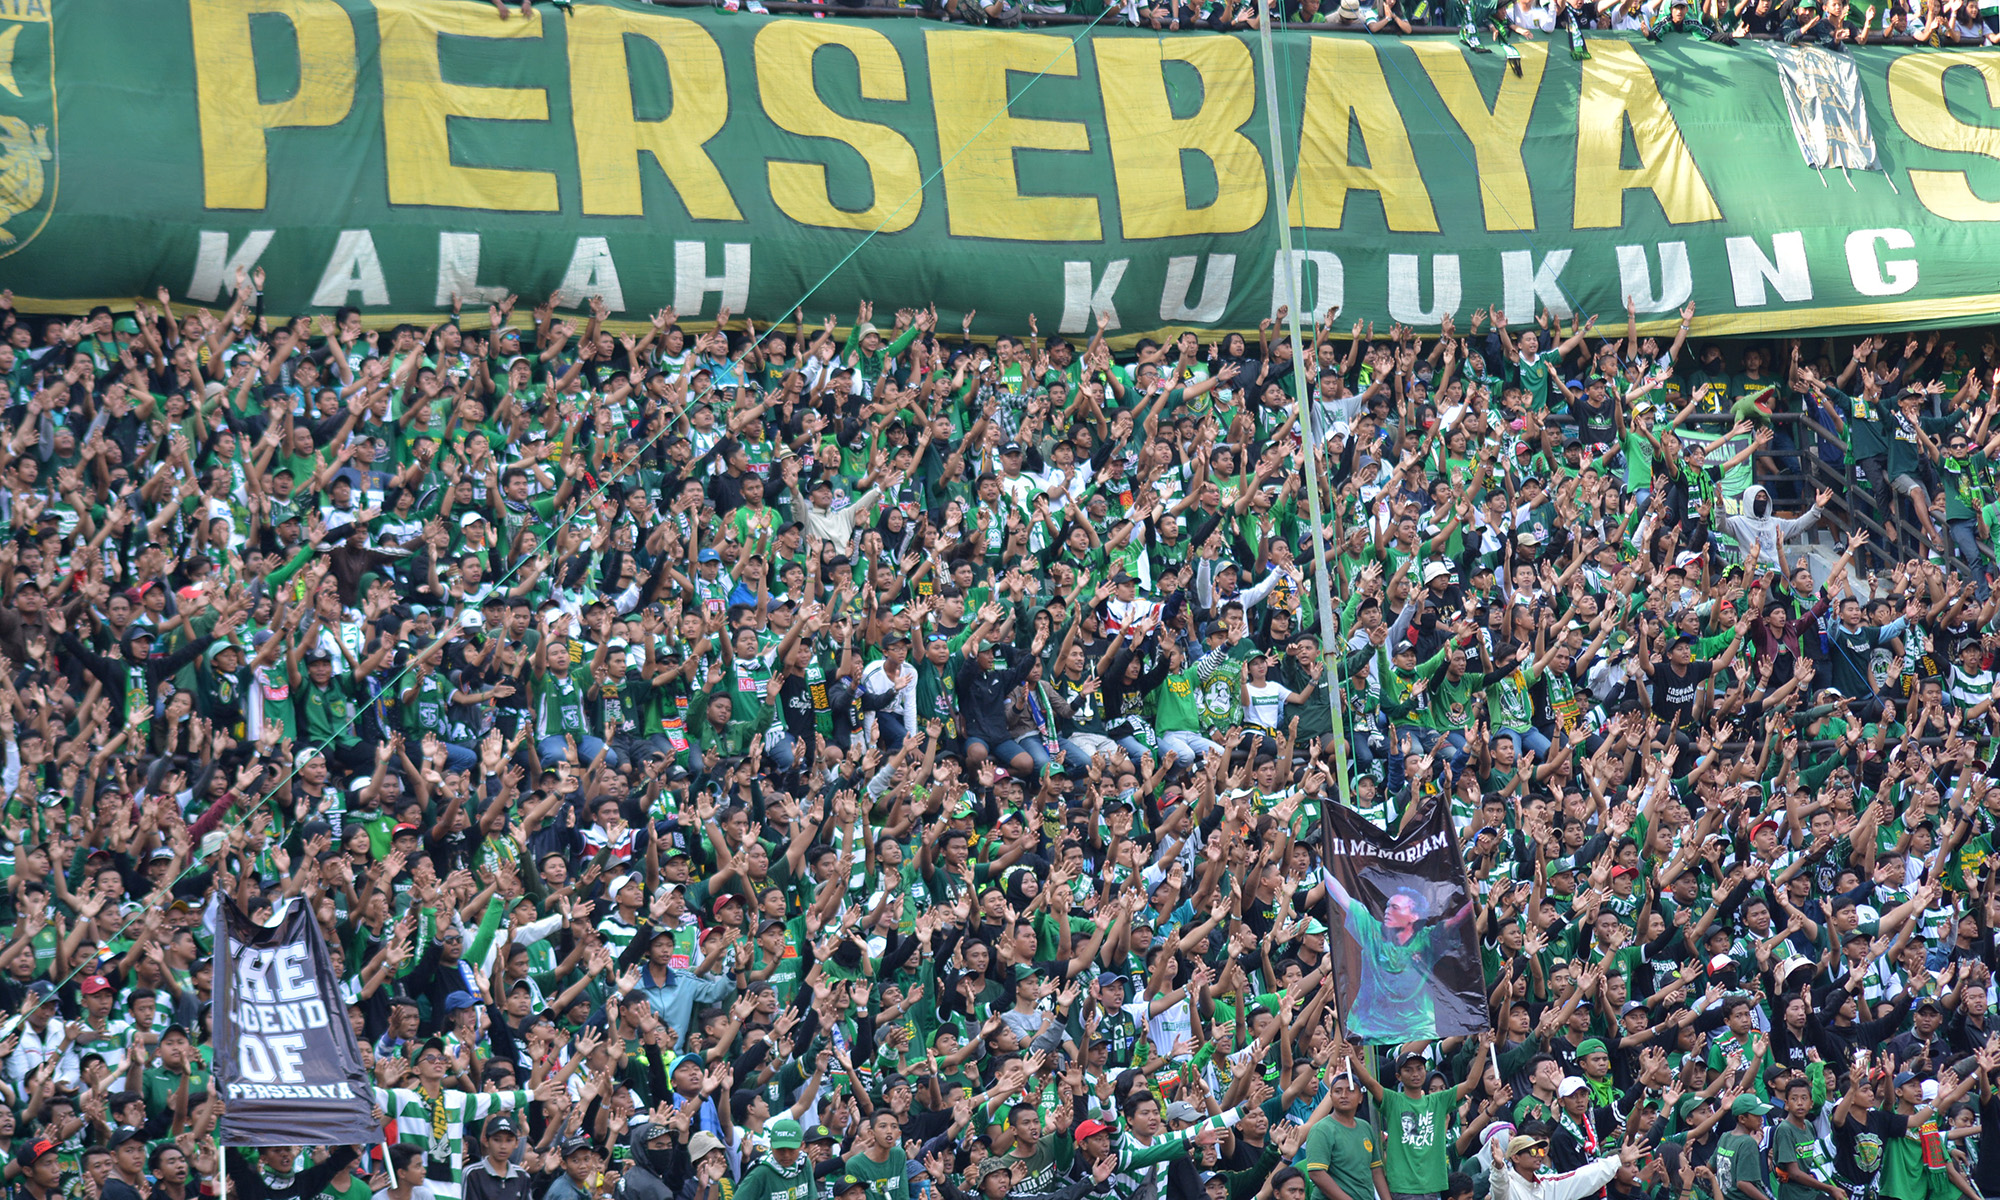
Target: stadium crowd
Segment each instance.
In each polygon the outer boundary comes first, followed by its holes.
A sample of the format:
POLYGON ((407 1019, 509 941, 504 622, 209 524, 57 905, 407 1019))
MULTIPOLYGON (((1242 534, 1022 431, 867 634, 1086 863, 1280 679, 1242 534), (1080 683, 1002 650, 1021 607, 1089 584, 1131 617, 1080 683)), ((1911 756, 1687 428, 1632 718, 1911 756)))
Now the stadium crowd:
MULTIPOLYGON (((1419 31, 1464 30, 1468 43, 1482 49, 1486 33, 1501 43, 1564 33, 1574 56, 1589 57, 1584 38, 1589 31, 1634 32, 1656 40, 1673 33, 1733 45, 1736 38, 1767 39, 1839 50, 1872 42, 1934 47, 2000 45, 2000 8, 1980 0, 1619 0, 1271 0, 1273 19, 1286 24, 1397 36, 1419 31)), ((866 16, 871 9, 919 8, 926 17, 976 25, 1012 26, 1070 20, 1142 27, 1165 32, 1229 32, 1256 27, 1264 7, 1259 0, 908 0, 823 0, 827 11, 866 16)), ((534 0, 489 0, 504 20, 532 12, 534 0)), ((724 10, 769 13, 762 0, 715 0, 724 10)), ((567 0, 549 0, 558 8, 567 8, 567 0)))
POLYGON ((1133 346, 951 331, 932 309, 686 330, 665 310, 634 336, 514 300, 423 328, 264 312, 256 273, 222 313, 159 303, 48 319, 0 308, 9 431, 0 443, 0 741, 3 745, 0 1158, 14 1200, 186 1200, 227 1188, 247 1200, 968 1200, 1812 1199, 2000 1196, 1994 1080, 1995 735, 1996 344, 1991 334, 1729 343, 1669 339, 1488 309, 1430 335, 1317 320, 1297 360, 1283 328, 1133 346), (212 1024, 217 897, 243 893, 256 920, 305 904, 324 932, 385 1127, 379 1145, 217 1151, 212 1024), (1463 846, 1494 1031, 1402 1046, 1356 1046, 1344 1035, 1319 820, 1341 803, 1388 830, 1447 805, 1463 846), (1812 457, 1855 478, 1843 504, 1924 541, 1906 561, 1833 521, 1801 468, 1812 457), (1304 426, 1287 394, 1310 371, 1304 426))

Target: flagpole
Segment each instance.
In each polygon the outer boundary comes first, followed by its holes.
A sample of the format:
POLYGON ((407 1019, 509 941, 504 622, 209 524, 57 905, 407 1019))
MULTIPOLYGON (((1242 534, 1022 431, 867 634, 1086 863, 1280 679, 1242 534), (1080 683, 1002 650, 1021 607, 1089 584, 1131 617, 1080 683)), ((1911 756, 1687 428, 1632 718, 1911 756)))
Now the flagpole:
POLYGON ((1297 426, 1303 450, 1305 482, 1310 527, 1321 662, 1320 686, 1328 704, 1335 761, 1335 784, 1341 805, 1352 807, 1339 670, 1340 657, 1327 572, 1320 497, 1317 436, 1309 415, 1310 391, 1300 328, 1301 291, 1292 246, 1279 100, 1273 53, 1271 0, 1261 0, 1259 27, 1269 145, 1268 164, 1280 246, 1279 257, 1281 276, 1288 301, 1289 337, 1293 355, 1293 383, 1297 426))

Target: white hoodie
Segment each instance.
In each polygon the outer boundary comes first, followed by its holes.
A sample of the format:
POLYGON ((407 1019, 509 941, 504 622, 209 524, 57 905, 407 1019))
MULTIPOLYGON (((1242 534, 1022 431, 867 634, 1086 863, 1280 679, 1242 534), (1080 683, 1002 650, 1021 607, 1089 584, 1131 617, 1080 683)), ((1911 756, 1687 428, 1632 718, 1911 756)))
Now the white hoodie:
POLYGON ((1782 571, 1784 566, 1781 550, 1784 542, 1810 529, 1819 522, 1823 512, 1816 504, 1798 518, 1783 519, 1772 516, 1772 501, 1768 491, 1760 485, 1751 485, 1742 495, 1743 515, 1722 517, 1720 531, 1737 541, 1745 559, 1752 544, 1757 547, 1760 570, 1775 567, 1782 571))
POLYGON ((1616 1154, 1597 1159, 1574 1171, 1537 1177, 1532 1180, 1524 1179, 1510 1162, 1492 1176, 1491 1200, 1583 1200, 1604 1188, 1617 1174, 1621 1161, 1616 1154))

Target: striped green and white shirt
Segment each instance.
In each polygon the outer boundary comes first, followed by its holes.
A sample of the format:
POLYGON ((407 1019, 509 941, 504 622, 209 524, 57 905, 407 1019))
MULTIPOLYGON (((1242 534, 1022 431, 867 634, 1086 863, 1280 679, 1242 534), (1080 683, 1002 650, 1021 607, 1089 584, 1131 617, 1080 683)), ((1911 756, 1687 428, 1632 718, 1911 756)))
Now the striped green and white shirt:
POLYGON ((421 1091, 401 1088, 374 1089, 375 1102, 388 1114, 394 1128, 394 1142, 414 1147, 425 1155, 427 1182, 439 1200, 460 1200, 466 1159, 466 1125, 502 1111, 525 1107, 532 1100, 529 1092, 522 1090, 476 1094, 450 1090, 440 1093, 444 1116, 441 1134, 436 1131, 432 1103, 421 1091))
POLYGON ((1175 1133, 1161 1135, 1149 1143, 1141 1143, 1129 1130, 1120 1134, 1116 1144, 1117 1168, 1107 1181, 1115 1200, 1164 1200, 1166 1193, 1166 1162, 1190 1154, 1195 1138, 1206 1132, 1231 1127, 1240 1120, 1245 1108, 1239 1105, 1175 1133))

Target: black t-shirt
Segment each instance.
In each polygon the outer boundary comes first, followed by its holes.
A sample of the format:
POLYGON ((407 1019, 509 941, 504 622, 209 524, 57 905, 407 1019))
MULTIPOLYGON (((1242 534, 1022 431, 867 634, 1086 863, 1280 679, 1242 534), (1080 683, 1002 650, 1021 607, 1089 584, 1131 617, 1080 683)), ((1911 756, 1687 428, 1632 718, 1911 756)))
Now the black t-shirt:
POLYGON ((1692 726, 1694 706, 1700 683, 1713 674, 1712 664, 1702 661, 1691 661, 1684 671, 1678 669, 1670 657, 1655 668, 1651 679, 1652 687, 1651 701, 1654 714, 1671 729, 1692 726))
POLYGON ((1570 408, 1578 423, 1578 440, 1585 445, 1609 445, 1614 439, 1613 402, 1608 396, 1600 403, 1593 404, 1587 394, 1570 402, 1570 408))
POLYGON ((1872 1180, 1880 1169, 1885 1147, 1889 1142, 1907 1135, 1909 1118, 1892 1112, 1873 1110, 1862 1120, 1836 1118, 1832 1124, 1835 1170, 1843 1182, 1864 1184, 1872 1180))
POLYGON ((810 744, 817 731, 815 710, 812 703, 810 687, 802 675, 788 672, 782 676, 779 699, 784 723, 787 731, 810 744))

